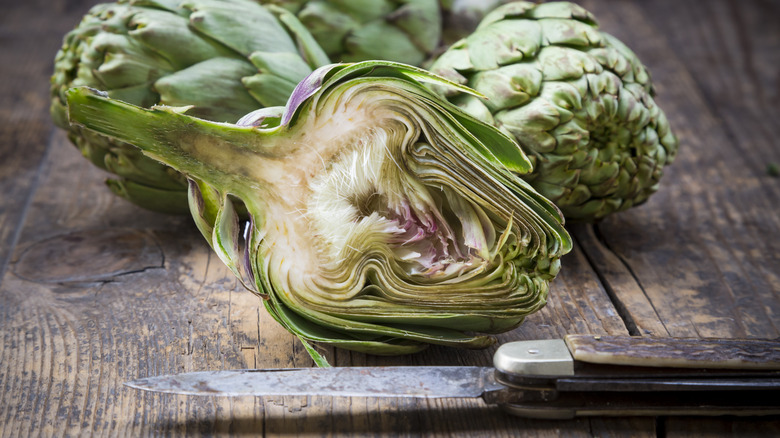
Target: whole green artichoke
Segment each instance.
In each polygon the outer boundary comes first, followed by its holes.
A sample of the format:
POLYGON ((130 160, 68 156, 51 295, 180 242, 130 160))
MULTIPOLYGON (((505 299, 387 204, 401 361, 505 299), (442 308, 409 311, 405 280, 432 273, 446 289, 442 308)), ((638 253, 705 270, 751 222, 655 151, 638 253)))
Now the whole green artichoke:
POLYGON ((191 177, 190 206, 196 223, 219 257, 249 289, 264 297, 264 306, 277 321, 300 338, 319 365, 325 362, 307 342, 323 342, 349 349, 380 354, 411 353, 432 344, 477 348, 494 342, 487 334, 510 330, 545 304, 549 282, 561 268, 559 258, 571 249, 571 241, 563 226, 560 211, 516 175, 530 170, 528 159, 509 137, 457 109, 425 88, 423 82, 454 86, 425 71, 401 64, 375 61, 321 67, 301 82, 284 108, 267 108, 248 114, 235 125, 194 118, 170 107, 138 108, 82 87, 67 91, 71 121, 139 146, 146 153, 191 177), (249 222, 240 221, 234 206, 244 205, 249 222))
POLYGON ((297 19, 285 9, 244 0, 122 0, 118 3, 97 5, 85 16, 79 26, 65 36, 62 48, 56 55, 54 72, 51 82, 51 114, 56 124, 67 131, 70 139, 94 164, 120 177, 107 183, 114 192, 143 207, 162 212, 185 214, 188 210, 186 179, 176 171, 144 156, 136 147, 68 124, 65 92, 69 87, 85 85, 107 92, 109 96, 144 107, 160 104, 189 107, 188 114, 216 121, 235 122, 243 115, 260 107, 283 105, 299 81, 315 68, 329 63, 329 59, 297 19))
POLYGON ((437 0, 261 0, 261 2, 280 5, 293 12, 312 34, 333 61, 352 62, 374 59, 394 61, 418 66, 431 56, 440 43, 442 31, 442 14, 437 0))
POLYGON ((614 37, 598 30, 596 19, 582 7, 566 2, 544 3, 515 2, 501 6, 488 14, 474 33, 456 43, 436 60, 432 67, 433 72, 477 90, 483 98, 448 89, 444 90, 449 99, 479 119, 492 124, 514 137, 529 156, 535 171, 522 177, 560 208, 568 220, 593 221, 644 202, 657 190, 664 166, 672 162, 678 148, 678 140, 672 132, 664 114, 656 104, 649 74, 634 53, 614 37))

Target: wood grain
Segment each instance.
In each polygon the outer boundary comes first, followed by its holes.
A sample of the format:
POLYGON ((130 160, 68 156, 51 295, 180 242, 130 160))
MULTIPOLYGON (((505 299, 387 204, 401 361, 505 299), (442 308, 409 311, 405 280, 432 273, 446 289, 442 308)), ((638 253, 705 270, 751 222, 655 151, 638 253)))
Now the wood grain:
MULTIPOLYGON (((145 212, 111 195, 101 181, 107 176, 87 163, 48 121, 48 74, 62 36, 96 0, 20 1, 3 9, 0 45, 0 261, 0 436, 329 436, 701 436, 741 436, 780 435, 778 418, 720 419, 597 418, 571 421, 533 421, 510 417, 477 401, 309 397, 218 399, 139 393, 122 386, 123 381, 155 374, 211 369, 312 366, 312 362, 296 340, 265 313, 258 299, 244 290, 208 248, 189 219, 145 212)), ((780 213, 780 180, 767 175, 766 163, 779 161, 777 110, 780 33, 777 2, 713 0, 707 2, 588 0, 581 3, 599 18, 602 28, 626 42, 651 69, 658 92, 658 100, 681 139, 680 155, 647 205, 613 216, 594 226, 569 226, 577 241, 551 291, 548 305, 517 329, 499 336, 499 342, 587 333, 614 335, 775 338, 780 330, 780 213)), ((488 365, 494 350, 459 351, 436 346, 412 356, 380 357, 322 347, 325 354, 335 365, 488 365)))
POLYGON ((709 369, 733 369, 780 370, 780 342, 760 339, 723 339, 636 337, 579 335, 566 335, 565 341, 573 358, 577 361, 597 364, 620 365, 643 367, 663 367, 709 369))
POLYGON ((3 5, 0 32, 0 46, 2 50, 2 80, 0 86, 0 136, 2 143, 0 150, 0 246, 0 282, 18 235, 21 222, 29 203, 29 199, 38 182, 39 168, 45 153, 52 127, 48 114, 48 83, 54 53, 61 44, 63 34, 72 27, 83 14, 82 7, 64 8, 64 2, 31 1, 23 7, 3 5), (51 11, 49 15, 32 13, 38 10, 47 8, 51 11))

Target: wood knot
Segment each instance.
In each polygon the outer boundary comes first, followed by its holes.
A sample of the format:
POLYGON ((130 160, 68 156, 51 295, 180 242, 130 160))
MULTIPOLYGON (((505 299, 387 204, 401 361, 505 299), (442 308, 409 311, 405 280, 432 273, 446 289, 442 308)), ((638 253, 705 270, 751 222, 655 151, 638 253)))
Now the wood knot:
POLYGON ((53 236, 34 243, 23 251, 13 269, 14 273, 21 278, 40 283, 83 283, 101 281, 108 281, 118 276, 151 268, 162 268, 164 259, 162 251, 152 236, 139 230, 119 228, 120 229, 90 229, 53 236))

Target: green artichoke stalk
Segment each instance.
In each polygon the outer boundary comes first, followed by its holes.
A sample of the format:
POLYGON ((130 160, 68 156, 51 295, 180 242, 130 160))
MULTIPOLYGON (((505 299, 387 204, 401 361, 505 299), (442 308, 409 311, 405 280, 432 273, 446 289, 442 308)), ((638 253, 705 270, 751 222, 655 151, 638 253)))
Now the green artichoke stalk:
POLYGON ((493 343, 490 334, 512 329, 545 304, 549 284, 560 268, 559 258, 572 247, 559 210, 515 174, 528 171, 531 165, 513 140, 437 97, 422 84, 431 83, 467 90, 414 67, 385 62, 323 66, 301 82, 285 107, 261 109, 242 118, 238 124, 216 123, 182 114, 183 109, 162 106, 145 109, 114 100, 84 87, 67 91, 70 121, 140 147, 149 156, 185 173, 190 180, 190 207, 196 223, 217 254, 250 289, 264 298, 265 307, 278 322, 299 337, 319 365, 327 364, 309 343, 322 342, 343 348, 378 354, 404 354, 418 351, 431 344, 477 348, 493 343), (241 203, 250 217, 244 226, 233 203, 241 203))
POLYGON ((377 59, 399 62, 419 66, 431 56, 440 43, 442 32, 442 16, 438 0, 261 0, 262 3, 269 3, 282 6, 293 12, 312 34, 333 61, 346 62, 353 62, 377 59))
POLYGON ((653 99, 654 92, 648 72, 632 51, 614 37, 598 30, 596 19, 580 6, 565 2, 542 3, 517 2, 504 5, 490 12, 471 35, 454 44, 433 63, 432 72, 477 90, 483 97, 448 88, 443 90, 449 99, 479 119, 498 127, 504 132, 514 137, 531 159, 535 171, 522 177, 542 194, 556 203, 568 220, 593 221, 642 203, 657 190, 665 166, 673 161, 678 149, 678 142, 664 114, 653 99))
POLYGON ((107 92, 111 97, 144 107, 160 104, 191 107, 188 114, 211 120, 235 122, 243 115, 260 107, 283 105, 299 82, 316 68, 331 62, 298 20, 286 10, 245 0, 138 0, 97 5, 85 16, 79 26, 65 36, 61 50, 57 53, 51 87, 51 114, 56 124, 67 131, 70 139, 92 163, 120 177, 107 183, 114 192, 145 208, 170 213, 187 213, 187 183, 184 177, 168 167, 145 157, 136 147, 69 125, 64 93, 72 86, 88 86, 107 92))

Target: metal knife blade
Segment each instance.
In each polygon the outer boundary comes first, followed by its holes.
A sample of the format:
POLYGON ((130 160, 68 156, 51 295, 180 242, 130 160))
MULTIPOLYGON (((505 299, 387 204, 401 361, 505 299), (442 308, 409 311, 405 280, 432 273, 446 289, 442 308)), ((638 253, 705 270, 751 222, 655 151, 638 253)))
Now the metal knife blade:
POLYGON ((358 367, 209 371, 143 378, 125 384, 136 389, 179 394, 217 396, 313 395, 355 397, 481 398, 489 404, 498 404, 512 414, 537 418, 569 418, 582 415, 780 415, 780 342, 771 340, 713 340, 613 337, 573 334, 565 339, 513 342, 500 346, 494 357, 494 367, 358 367))
POLYGON ((504 389, 505 386, 496 382, 493 367, 440 367, 418 366, 414 367, 353 367, 211 371, 185 373, 144 378, 125 383, 132 388, 167 393, 214 396, 311 395, 367 397, 397 397, 442 398, 446 397, 473 398, 479 397, 488 392, 504 389))

